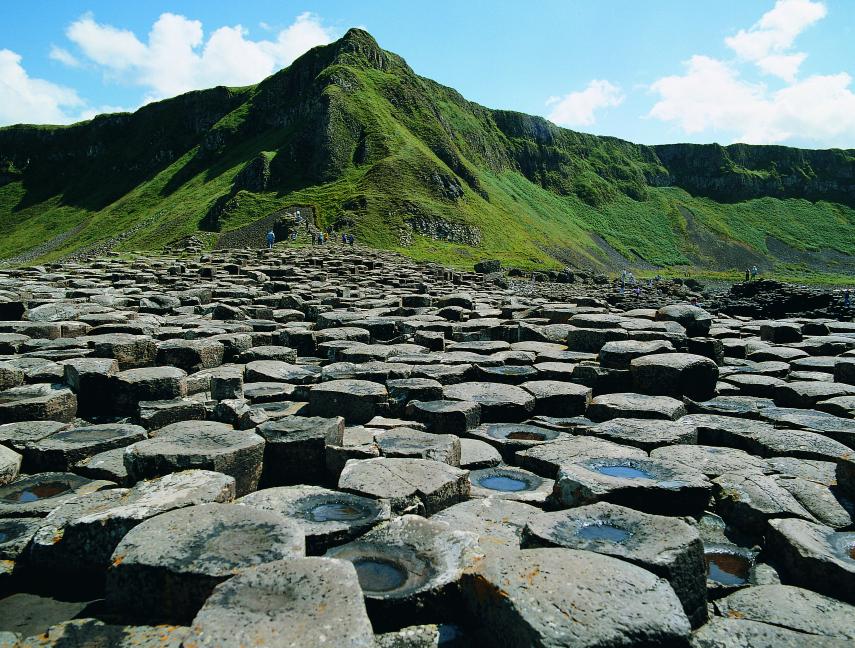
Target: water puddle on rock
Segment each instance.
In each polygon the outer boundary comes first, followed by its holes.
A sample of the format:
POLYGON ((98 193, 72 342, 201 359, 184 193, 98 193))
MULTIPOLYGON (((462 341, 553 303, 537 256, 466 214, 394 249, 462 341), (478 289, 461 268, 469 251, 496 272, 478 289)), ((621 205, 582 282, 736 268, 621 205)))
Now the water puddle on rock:
POLYGON ((353 561, 361 588, 368 592, 390 592, 400 587, 407 581, 407 572, 401 566, 390 561, 374 558, 366 558, 353 561))
POLYGON ((11 493, 3 498, 6 500, 15 503, 30 503, 54 497, 69 491, 70 487, 66 484, 59 482, 48 482, 17 491, 11 493))
POLYGON ((581 527, 578 531, 578 536, 587 540, 621 543, 629 539, 632 535, 631 531, 609 524, 591 524, 581 527))
POLYGON ((336 502, 317 505, 310 512, 311 519, 317 522, 340 521, 353 521, 361 519, 365 516, 366 512, 361 508, 351 504, 336 502))
POLYGON ((593 468, 595 471, 608 476, 626 479, 652 479, 652 475, 643 470, 629 466, 617 465, 604 465, 593 468))
POLYGON ((507 476, 497 475, 490 475, 479 480, 478 485, 484 488, 497 491, 508 492, 517 492, 525 490, 529 488, 529 484, 524 480, 507 476))
POLYGON ((705 561, 707 568, 707 576, 711 580, 724 585, 733 586, 743 585, 748 583, 751 566, 751 562, 746 558, 737 554, 722 552, 710 552, 705 554, 705 561))

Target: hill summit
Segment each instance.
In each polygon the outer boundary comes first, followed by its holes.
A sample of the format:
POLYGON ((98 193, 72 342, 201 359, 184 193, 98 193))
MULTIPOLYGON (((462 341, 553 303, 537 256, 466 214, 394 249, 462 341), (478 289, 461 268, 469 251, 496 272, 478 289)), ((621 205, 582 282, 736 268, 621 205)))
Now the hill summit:
POLYGON ((194 233, 212 245, 218 236, 292 205, 313 205, 319 224, 353 231, 360 243, 463 266, 490 256, 524 267, 574 265, 602 268, 690 265, 715 270, 761 265, 844 273, 855 271, 855 150, 807 150, 776 146, 678 144, 649 147, 561 128, 540 117, 479 106, 452 89, 417 75, 401 57, 383 50, 368 32, 352 28, 337 42, 312 49, 284 69, 254 86, 196 91, 142 107, 134 113, 109 114, 66 127, 17 125, 0 129, 0 257, 31 261, 56 259, 106 241, 116 250, 159 249, 194 233))

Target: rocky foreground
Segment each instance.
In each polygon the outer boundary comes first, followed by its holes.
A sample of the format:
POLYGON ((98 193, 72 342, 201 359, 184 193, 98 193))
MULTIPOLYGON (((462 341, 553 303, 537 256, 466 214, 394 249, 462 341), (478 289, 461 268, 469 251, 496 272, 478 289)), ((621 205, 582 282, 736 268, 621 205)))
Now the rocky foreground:
POLYGON ((0 646, 336 646, 420 647, 433 646, 851 646, 855 640, 855 323, 825 316, 764 320, 714 314, 679 301, 679 294, 643 290, 645 308, 632 307, 608 285, 565 285, 555 291, 448 271, 368 250, 330 249, 219 252, 210 256, 116 259, 0 272, 0 646))

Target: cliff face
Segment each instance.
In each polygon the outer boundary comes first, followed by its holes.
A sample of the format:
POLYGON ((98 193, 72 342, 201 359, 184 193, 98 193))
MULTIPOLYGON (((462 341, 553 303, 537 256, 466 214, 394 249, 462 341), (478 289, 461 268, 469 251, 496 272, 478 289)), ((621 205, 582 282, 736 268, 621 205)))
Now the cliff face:
POLYGON ((724 147, 717 145, 674 144, 651 147, 668 171, 668 177, 656 181, 678 186, 695 195, 706 196, 721 202, 734 202, 767 196, 781 198, 802 198, 812 201, 823 200, 855 206, 855 150, 808 150, 777 146, 757 146, 736 144, 724 147))
MULTIPOLYGON (((340 41, 313 50, 254 87, 207 89, 145 106, 133 114, 104 115, 70 127, 14 126, 0 129, 0 234, 12 237, 37 213, 47 228, 54 209, 76 209, 68 224, 91 220, 90 240, 128 223, 129 218, 162 211, 170 214, 169 226, 149 236, 154 241, 172 231, 219 228, 265 215, 254 210, 279 208, 286 200, 316 201, 322 219, 353 222, 366 238, 383 245, 410 244, 413 232, 438 240, 458 240, 441 233, 457 231, 454 221, 464 222, 470 235, 460 241, 490 244, 490 227, 531 237, 538 226, 548 243, 529 242, 528 258, 542 258, 544 245, 574 245, 590 230, 612 242, 623 237, 627 248, 640 255, 632 241, 641 233, 654 243, 683 225, 676 206, 661 203, 661 187, 675 187, 726 204, 763 197, 796 198, 855 206, 855 151, 813 151, 774 146, 663 145, 650 147, 563 129, 540 117, 482 107, 466 100, 457 91, 416 75, 401 57, 381 49, 368 33, 351 29, 340 41), (117 201, 123 201, 121 224, 110 216, 117 201)), ((675 251, 667 258, 684 259, 675 251)))

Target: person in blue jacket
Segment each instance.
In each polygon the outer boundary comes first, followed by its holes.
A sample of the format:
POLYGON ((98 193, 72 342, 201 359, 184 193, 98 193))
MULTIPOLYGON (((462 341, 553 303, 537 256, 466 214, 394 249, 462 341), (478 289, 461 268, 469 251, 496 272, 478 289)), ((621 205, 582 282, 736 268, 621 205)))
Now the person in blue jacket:
POLYGON ((275 241, 275 235, 272 229, 267 233, 266 238, 268 246, 268 249, 272 249, 274 245, 275 241))

